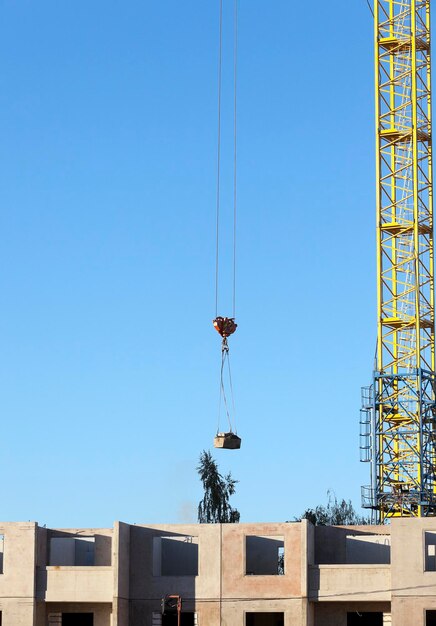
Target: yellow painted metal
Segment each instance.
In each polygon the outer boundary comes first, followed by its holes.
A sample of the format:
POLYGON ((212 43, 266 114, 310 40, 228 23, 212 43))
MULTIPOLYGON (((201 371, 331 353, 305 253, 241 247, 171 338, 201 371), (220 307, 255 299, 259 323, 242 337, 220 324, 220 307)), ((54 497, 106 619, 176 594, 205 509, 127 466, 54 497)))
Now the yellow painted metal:
MULTIPOLYGON (((390 498, 390 506, 385 506, 382 498, 377 502, 380 522, 396 516, 420 516, 429 514, 418 499, 412 506, 406 494, 422 492, 422 414, 420 404, 420 370, 435 372, 434 337, 434 291, 431 94, 430 41, 430 0, 374 0, 376 92, 377 210, 378 337, 376 362, 378 373, 376 396, 382 399, 376 410, 376 430, 378 457, 376 464, 376 490, 378 494, 398 494, 398 499, 390 498), (383 380, 384 375, 393 377, 388 392, 383 380)), ((431 477, 432 490, 436 491, 436 484, 431 477)))

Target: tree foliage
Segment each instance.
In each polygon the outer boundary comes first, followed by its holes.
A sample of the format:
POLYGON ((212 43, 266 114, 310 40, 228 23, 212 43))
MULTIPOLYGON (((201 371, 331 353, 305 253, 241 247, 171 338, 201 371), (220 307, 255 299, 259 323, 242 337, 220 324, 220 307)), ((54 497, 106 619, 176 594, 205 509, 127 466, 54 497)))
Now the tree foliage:
POLYGON ((339 501, 334 493, 328 491, 328 501, 327 505, 319 505, 314 508, 307 509, 301 516, 294 518, 296 522, 307 518, 312 524, 325 526, 330 525, 365 525, 370 524, 370 518, 357 514, 350 500, 348 502, 343 499, 339 501))
POLYGON ((232 508, 229 503, 229 499, 235 492, 235 486, 238 481, 233 479, 230 472, 224 477, 219 473, 217 464, 210 452, 203 451, 200 456, 199 463, 197 470, 203 484, 204 496, 198 506, 198 523, 238 523, 240 518, 240 514, 237 510, 232 508))

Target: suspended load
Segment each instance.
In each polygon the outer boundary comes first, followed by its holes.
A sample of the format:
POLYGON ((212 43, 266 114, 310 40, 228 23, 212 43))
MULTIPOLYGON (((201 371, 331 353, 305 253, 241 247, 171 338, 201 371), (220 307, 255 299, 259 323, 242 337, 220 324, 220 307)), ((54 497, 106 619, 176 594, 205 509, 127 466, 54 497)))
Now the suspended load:
POLYGON ((221 351, 222 355, 221 364, 220 397, 219 407, 218 426, 217 434, 214 439, 214 447, 225 449, 239 449, 241 446, 241 438, 233 430, 226 390, 225 377, 227 372, 229 392, 230 392, 232 407, 234 414, 234 406, 233 389, 230 366, 229 353, 229 348, 227 338, 236 331, 237 325, 233 318, 224 317, 218 316, 213 321, 213 325, 222 338, 221 351), (223 403, 229 425, 229 432, 219 432, 220 426, 220 416, 222 403, 223 403))
POLYGON ((226 433, 217 433, 214 439, 214 448, 233 449, 240 449, 241 445, 241 438, 233 432, 226 433))

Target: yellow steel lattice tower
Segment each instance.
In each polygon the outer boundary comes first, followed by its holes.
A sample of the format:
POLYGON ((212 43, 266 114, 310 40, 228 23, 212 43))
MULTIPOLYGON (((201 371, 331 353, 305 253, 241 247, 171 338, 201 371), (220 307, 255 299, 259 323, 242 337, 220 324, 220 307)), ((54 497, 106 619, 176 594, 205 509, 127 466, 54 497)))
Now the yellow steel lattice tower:
POLYGON ((364 390, 361 424, 361 442, 362 460, 371 461, 371 485, 363 488, 363 505, 373 509, 380 523, 397 516, 423 516, 436 514, 435 420, 434 305, 432 174, 430 44, 430 0, 375 0, 374 11, 375 30, 377 193, 377 229, 378 333, 375 372, 372 386, 364 390))

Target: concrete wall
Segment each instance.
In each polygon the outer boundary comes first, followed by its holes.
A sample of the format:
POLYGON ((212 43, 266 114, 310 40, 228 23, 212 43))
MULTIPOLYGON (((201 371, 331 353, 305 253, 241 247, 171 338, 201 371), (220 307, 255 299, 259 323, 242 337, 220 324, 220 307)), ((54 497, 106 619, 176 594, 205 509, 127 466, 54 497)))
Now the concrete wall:
POLYGON ((436 532, 436 518, 429 517, 411 520, 407 519, 394 519, 391 524, 392 534, 392 552, 391 567, 393 584, 392 595, 392 624, 404 626, 422 626, 425 622, 425 610, 436 610, 436 571, 426 571, 426 531, 436 532))
MULTIPOLYGON (((302 572, 307 570, 306 554, 308 523, 304 522, 292 524, 231 524, 151 526, 144 527, 135 525, 130 527, 130 626, 151 626, 151 612, 160 610, 160 599, 167 594, 181 594, 184 610, 197 612, 200 626, 245 626, 245 613, 275 611, 285 613, 285 626, 308 625, 309 606, 305 596, 307 587, 302 572), (193 576, 157 575, 156 560, 160 555, 158 538, 175 537, 178 541, 187 538, 186 545, 198 545, 198 576, 193 576), (256 553, 261 565, 266 565, 275 574, 251 575, 246 573, 246 553, 247 545, 252 537, 263 538, 260 542, 256 540, 256 553), (285 555, 285 575, 278 575, 277 562, 277 547, 284 543, 285 555)), ((190 552, 186 557, 191 560, 190 552)))
POLYGON ((436 597, 429 598, 419 597, 397 597, 393 599, 392 606, 392 626, 425 626, 425 610, 436 610, 436 597))
POLYGON ((198 576, 198 537, 194 536, 187 537, 183 536, 171 536, 167 537, 153 537, 153 576, 198 576))
MULTIPOLYGON (((299 626, 307 623, 306 610, 306 603, 299 599, 283 600, 275 599, 271 599, 266 602, 257 600, 240 602, 241 601, 230 601, 223 603, 221 610, 221 622, 215 622, 212 626, 245 626, 245 613, 250 612, 280 612, 284 613, 284 622, 285 626, 299 626)), ((209 626, 207 621, 205 626, 209 626)))
POLYGON ((130 565, 129 594, 132 601, 143 601, 154 597, 158 603, 159 599, 168 594, 179 594, 187 598, 218 598, 220 589, 220 526, 212 524, 202 525, 177 525, 143 526, 136 525, 130 527, 130 565), (155 538, 172 536, 179 538, 186 538, 188 543, 192 537, 198 544, 198 576, 153 575, 153 550, 156 546, 155 538))
POLYGON ((304 527, 302 530, 302 541, 305 543, 304 548, 307 555, 307 565, 313 565, 316 563, 315 556, 315 526, 306 520, 302 520, 301 523, 304 527))
POLYGON ((38 563, 35 594, 38 601, 74 603, 93 603, 98 602, 112 604, 114 592, 114 574, 111 566, 112 558, 112 529, 64 529, 60 530, 40 529, 37 535, 38 539, 37 556, 38 563), (92 551, 90 555, 84 555, 81 550, 82 544, 86 548, 92 544, 92 551), (78 563, 94 562, 95 565, 74 565, 78 563))
POLYGON ((298 523, 285 523, 283 524, 228 524, 222 525, 222 592, 223 598, 230 599, 235 597, 248 599, 253 598, 302 597, 305 593, 302 588, 302 580, 301 576, 302 562, 306 563, 306 552, 302 548, 303 544, 302 533, 305 539, 306 525, 298 523), (285 575, 246 575, 246 538, 251 536, 272 537, 272 538, 283 537, 284 541, 284 547, 285 575))
POLYGON ((395 582, 393 594, 397 597, 402 596, 408 597, 413 596, 433 596, 436 588, 436 571, 425 571, 425 531, 436 531, 436 518, 425 518, 410 520, 401 518, 392 520, 392 558, 391 562, 392 576, 395 582))
POLYGON ((220 525, 206 524, 202 525, 190 525, 130 526, 129 556, 130 564, 129 586, 130 608, 130 626, 142 625, 151 626, 152 611, 161 612, 161 598, 167 595, 181 595, 183 599, 183 609, 189 611, 197 611, 202 615, 200 624, 210 624, 210 626, 219 626, 219 621, 213 621, 219 613, 218 609, 220 592, 220 525), (177 576, 164 574, 156 562, 161 556, 161 545, 159 538, 173 537, 189 545, 198 545, 198 575, 177 576))
POLYGON ((130 525, 120 522, 116 522, 114 526, 113 547, 113 553, 112 560, 114 573, 113 582, 113 626, 124 626, 129 624, 129 608, 130 586, 130 525))
POLYGON ((29 522, 30 523, 0 523, 0 534, 4 536, 4 547, 3 574, 0 574, 0 610, 2 614, 2 626, 32 626, 34 622, 36 606, 35 598, 36 540, 37 524, 29 522))

